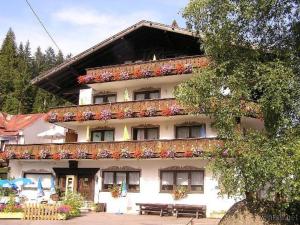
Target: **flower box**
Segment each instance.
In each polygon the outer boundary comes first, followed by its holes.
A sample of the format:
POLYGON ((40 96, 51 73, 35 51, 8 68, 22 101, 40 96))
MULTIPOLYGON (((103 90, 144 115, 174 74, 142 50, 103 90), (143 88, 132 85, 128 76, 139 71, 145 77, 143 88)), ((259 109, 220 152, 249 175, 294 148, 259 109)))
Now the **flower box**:
POLYGON ((0 219, 23 219, 24 215, 24 213, 22 212, 0 212, 0 219))
POLYGON ((61 220, 67 220, 68 219, 68 215, 63 213, 59 213, 58 215, 58 219, 61 220))

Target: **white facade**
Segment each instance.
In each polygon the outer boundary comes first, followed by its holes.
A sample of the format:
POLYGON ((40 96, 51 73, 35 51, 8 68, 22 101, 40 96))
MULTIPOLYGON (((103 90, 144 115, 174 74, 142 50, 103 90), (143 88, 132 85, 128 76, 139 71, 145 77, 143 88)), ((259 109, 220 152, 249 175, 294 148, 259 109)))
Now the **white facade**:
MULTIPOLYGON (((231 199, 219 197, 218 192, 217 181, 212 178, 212 174, 207 167, 207 162, 199 159, 160 159, 138 160, 131 159, 127 160, 112 160, 106 159, 104 160, 85 160, 79 161, 78 168, 99 168, 99 170, 95 176, 95 187, 94 202, 107 203, 107 212, 114 213, 121 211, 125 213, 138 214, 138 208, 135 203, 154 203, 177 204, 207 205, 207 216, 209 217, 211 213, 220 212, 228 209, 235 201, 231 199), (160 185, 159 170, 178 166, 183 168, 188 167, 203 169, 205 174, 204 183, 204 193, 194 194, 189 194, 186 198, 179 200, 174 200, 171 193, 160 193, 160 185), (102 170, 115 166, 121 168, 125 166, 136 169, 140 169, 141 173, 140 178, 140 192, 136 193, 128 193, 126 197, 114 198, 112 197, 110 192, 102 192, 102 170)), ((10 175, 13 177, 20 177, 27 172, 47 172, 55 174, 52 168, 62 167, 63 168, 68 167, 68 163, 67 160, 55 161, 47 161, 43 160, 37 161, 36 160, 28 161, 13 160, 9 163, 12 169, 10 175)), ((36 194, 36 190, 29 190, 25 188, 22 193, 26 195, 30 201, 34 201, 37 199, 36 194)), ((49 197, 49 190, 45 189, 45 198, 49 197)))

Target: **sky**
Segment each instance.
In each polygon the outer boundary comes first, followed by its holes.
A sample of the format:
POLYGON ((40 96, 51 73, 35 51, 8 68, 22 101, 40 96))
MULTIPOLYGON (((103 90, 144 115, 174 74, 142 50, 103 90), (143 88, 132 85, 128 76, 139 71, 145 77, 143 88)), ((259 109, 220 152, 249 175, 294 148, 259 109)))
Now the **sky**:
MULTIPOLYGON (((179 26, 185 27, 185 22, 181 15, 181 13, 188 0, 28 0, 54 38, 60 48, 64 54, 72 53, 73 56, 79 53, 120 31, 136 23, 141 20, 149 20, 170 25, 175 18, 179 26)), ((32 52, 39 46, 44 50, 50 46, 55 47, 37 20, 24 0, 2 0, 0 6, 0 42, 1 44, 10 26, 15 33, 17 43, 22 42, 30 41, 32 52)))

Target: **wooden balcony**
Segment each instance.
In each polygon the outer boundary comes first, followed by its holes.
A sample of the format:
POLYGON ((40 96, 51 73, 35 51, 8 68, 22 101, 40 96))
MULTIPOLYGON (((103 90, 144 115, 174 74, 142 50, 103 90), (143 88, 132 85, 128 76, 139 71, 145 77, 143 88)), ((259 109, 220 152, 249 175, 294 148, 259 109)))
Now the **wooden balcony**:
POLYGON ((184 139, 162 140, 133 141, 97 142, 71 143, 53 144, 55 143, 43 144, 8 145, 7 145, 3 154, 2 152, 2 158, 6 160, 13 159, 52 159, 56 160, 69 159, 129 159, 134 158, 138 159, 161 158, 184 158, 209 156, 214 149, 218 147, 222 147, 223 143, 220 139, 202 138, 200 139, 184 139))
POLYGON ((121 102, 102 104, 84 105, 65 107, 61 107, 49 110, 47 121, 52 122, 65 122, 76 121, 99 120, 122 119, 131 118, 146 117, 165 116, 178 115, 182 115, 186 114, 181 106, 177 103, 175 99, 153 99, 155 100, 133 101, 121 102))
POLYGON ((208 58, 203 56, 190 56, 188 57, 184 57, 168 59, 159 60, 134 63, 103 67, 93 68, 86 69, 86 75, 80 76, 78 78, 78 83, 83 84, 100 83, 116 81, 136 79, 165 76, 175 75, 182 74, 191 74, 194 69, 206 67, 209 63, 208 58))
MULTIPOLYGON (((53 123, 60 122, 83 121, 96 120, 100 120, 104 121, 114 119, 139 118, 149 117, 166 116, 170 116, 185 115, 189 112, 173 98, 168 99, 158 99, 138 101, 132 101, 101 104, 70 106, 55 108, 51 109, 47 117, 47 121, 53 123)), ((249 117, 261 117, 260 107, 257 104, 250 102, 241 102, 241 108, 246 112, 249 117)), ((199 113, 205 113, 200 111, 199 111, 199 113)))

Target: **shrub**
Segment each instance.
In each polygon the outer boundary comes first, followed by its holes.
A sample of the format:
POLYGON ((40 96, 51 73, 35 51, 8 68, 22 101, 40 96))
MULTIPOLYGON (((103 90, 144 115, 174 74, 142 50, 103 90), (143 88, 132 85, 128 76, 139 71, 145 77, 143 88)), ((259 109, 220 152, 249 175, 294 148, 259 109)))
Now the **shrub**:
POLYGON ((83 201, 84 201, 83 197, 78 193, 67 193, 64 197, 62 203, 71 207, 70 214, 71 217, 78 216, 80 216, 80 209, 83 205, 83 201))

